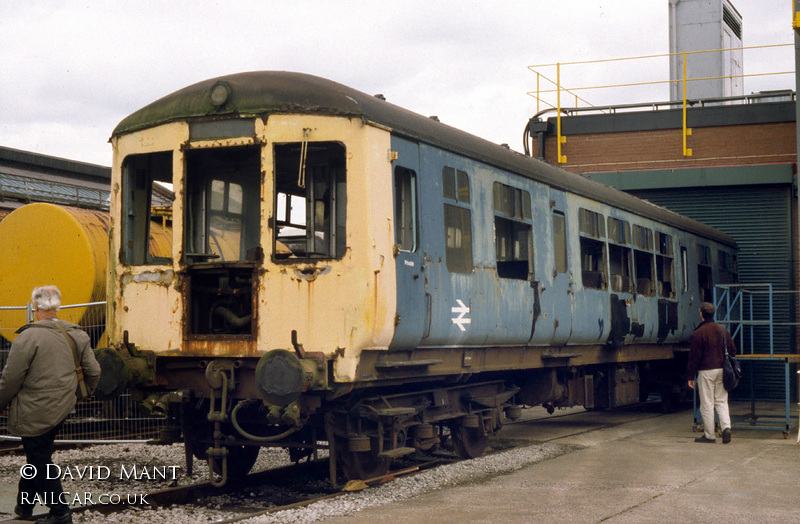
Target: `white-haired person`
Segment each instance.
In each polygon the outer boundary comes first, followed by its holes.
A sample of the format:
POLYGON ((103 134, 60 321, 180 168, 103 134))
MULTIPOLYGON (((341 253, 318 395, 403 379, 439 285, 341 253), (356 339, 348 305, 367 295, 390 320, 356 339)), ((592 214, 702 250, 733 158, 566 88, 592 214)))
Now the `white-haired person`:
POLYGON ((76 405, 78 382, 73 348, 66 337, 71 337, 76 346, 87 389, 93 392, 99 381, 100 367, 95 358, 88 335, 78 325, 57 319, 57 312, 61 304, 61 294, 56 286, 44 286, 33 289, 31 300, 36 321, 19 329, 0 377, 0 409, 8 408, 8 432, 20 437, 28 464, 22 469, 14 513, 21 518, 30 519, 36 502, 50 507, 49 514, 35 522, 45 524, 72 523, 71 513, 59 479, 47 479, 47 465, 51 463, 55 437, 64 420, 76 405))

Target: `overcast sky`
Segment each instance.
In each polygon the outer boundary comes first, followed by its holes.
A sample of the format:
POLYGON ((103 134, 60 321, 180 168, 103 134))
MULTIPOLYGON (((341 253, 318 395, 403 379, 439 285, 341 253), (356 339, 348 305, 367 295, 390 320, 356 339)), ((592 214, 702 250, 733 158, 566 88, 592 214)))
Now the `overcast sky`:
MULTIPOLYGON (((437 115, 442 122, 521 151, 523 127, 537 109, 536 100, 526 93, 536 89, 536 77, 529 65, 615 58, 668 53, 668 0, 508 0, 500 2, 456 0, 383 1, 232 0, 34 1, 0 3, 0 145, 102 165, 111 165, 110 133, 121 119, 150 102, 199 80, 249 70, 288 70, 323 76, 370 94, 383 93, 389 101, 426 116, 437 115)), ((733 0, 743 18, 744 46, 793 43, 790 0, 733 0)), ((588 66, 565 66, 561 81, 567 88, 669 79, 667 59, 588 66)), ((791 46, 744 52, 744 73, 794 71, 794 50, 791 46)), ((595 104, 667 100, 667 86, 632 89, 582 91, 580 96, 595 104)), ((744 79, 745 93, 769 89, 794 89, 794 75, 744 79)), ((542 68, 542 72, 555 78, 555 68, 542 68)))

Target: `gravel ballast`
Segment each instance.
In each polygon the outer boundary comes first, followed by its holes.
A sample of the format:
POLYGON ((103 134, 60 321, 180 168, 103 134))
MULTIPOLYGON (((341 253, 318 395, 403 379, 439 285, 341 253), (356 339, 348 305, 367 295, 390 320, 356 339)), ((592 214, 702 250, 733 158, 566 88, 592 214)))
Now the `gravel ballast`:
MULTIPOLYGON (((53 462, 61 469, 63 489, 73 497, 108 502, 118 497, 124 501, 130 494, 133 498, 152 491, 186 483, 202 482, 209 478, 206 462, 195 460, 192 478, 186 478, 183 445, 157 446, 135 443, 100 445, 80 449, 56 451, 53 462)), ((438 489, 484 481, 494 476, 511 472, 571 451, 566 446, 549 443, 514 449, 470 460, 442 466, 411 476, 400 478, 378 487, 318 502, 304 508, 277 512, 248 519, 248 523, 297 523, 316 522, 333 517, 350 515, 362 509, 413 498, 438 489)), ((205 498, 200 504, 166 508, 138 507, 107 516, 91 510, 74 516, 74 522, 176 523, 215 522, 242 515, 237 509, 245 505, 250 512, 275 507, 271 500, 277 499, 268 487, 260 487, 241 494, 228 494, 205 498)), ((22 468, 26 463, 24 454, 0 456, 0 481, 14 491, 22 468)), ((266 448, 261 450, 254 471, 280 467, 290 463, 287 451, 266 448)), ((13 510, 13 501, 8 501, 9 507, 0 508, 7 515, 13 510)))

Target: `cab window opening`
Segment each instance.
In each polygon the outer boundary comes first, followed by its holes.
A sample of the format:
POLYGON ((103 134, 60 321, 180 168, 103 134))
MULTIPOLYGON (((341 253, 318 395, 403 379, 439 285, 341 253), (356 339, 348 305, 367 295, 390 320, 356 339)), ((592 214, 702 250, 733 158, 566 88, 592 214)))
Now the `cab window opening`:
POLYGON ((160 152, 148 154, 132 155, 126 158, 123 164, 123 218, 124 222, 121 255, 122 262, 131 265, 167 264, 172 262, 171 235, 172 203, 175 197, 174 192, 167 188, 173 183, 172 161, 173 157, 172 152, 160 152))
POLYGON ((346 151, 343 144, 336 142, 296 142, 274 145, 275 185, 275 198, 273 211, 275 219, 274 238, 274 256, 275 260, 320 258, 337 259, 344 257, 346 249, 346 151))
POLYGON ((258 258, 260 229, 260 149, 256 147, 234 147, 228 148, 190 150, 186 152, 186 213, 185 217, 186 247, 187 263, 253 261, 258 258))

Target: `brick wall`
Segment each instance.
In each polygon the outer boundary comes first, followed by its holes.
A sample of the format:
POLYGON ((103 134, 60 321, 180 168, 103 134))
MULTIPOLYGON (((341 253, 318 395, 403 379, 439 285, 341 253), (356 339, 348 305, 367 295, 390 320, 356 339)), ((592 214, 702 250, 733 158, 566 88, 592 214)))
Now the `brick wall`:
POLYGON ((640 170, 706 167, 710 166, 791 163, 796 162, 796 127, 794 122, 694 128, 687 140, 687 147, 693 150, 691 158, 683 156, 682 129, 588 134, 567 136, 567 141, 562 146, 562 154, 567 156, 567 164, 557 164, 556 136, 548 136, 545 145, 546 161, 575 172, 631 171, 640 170))

